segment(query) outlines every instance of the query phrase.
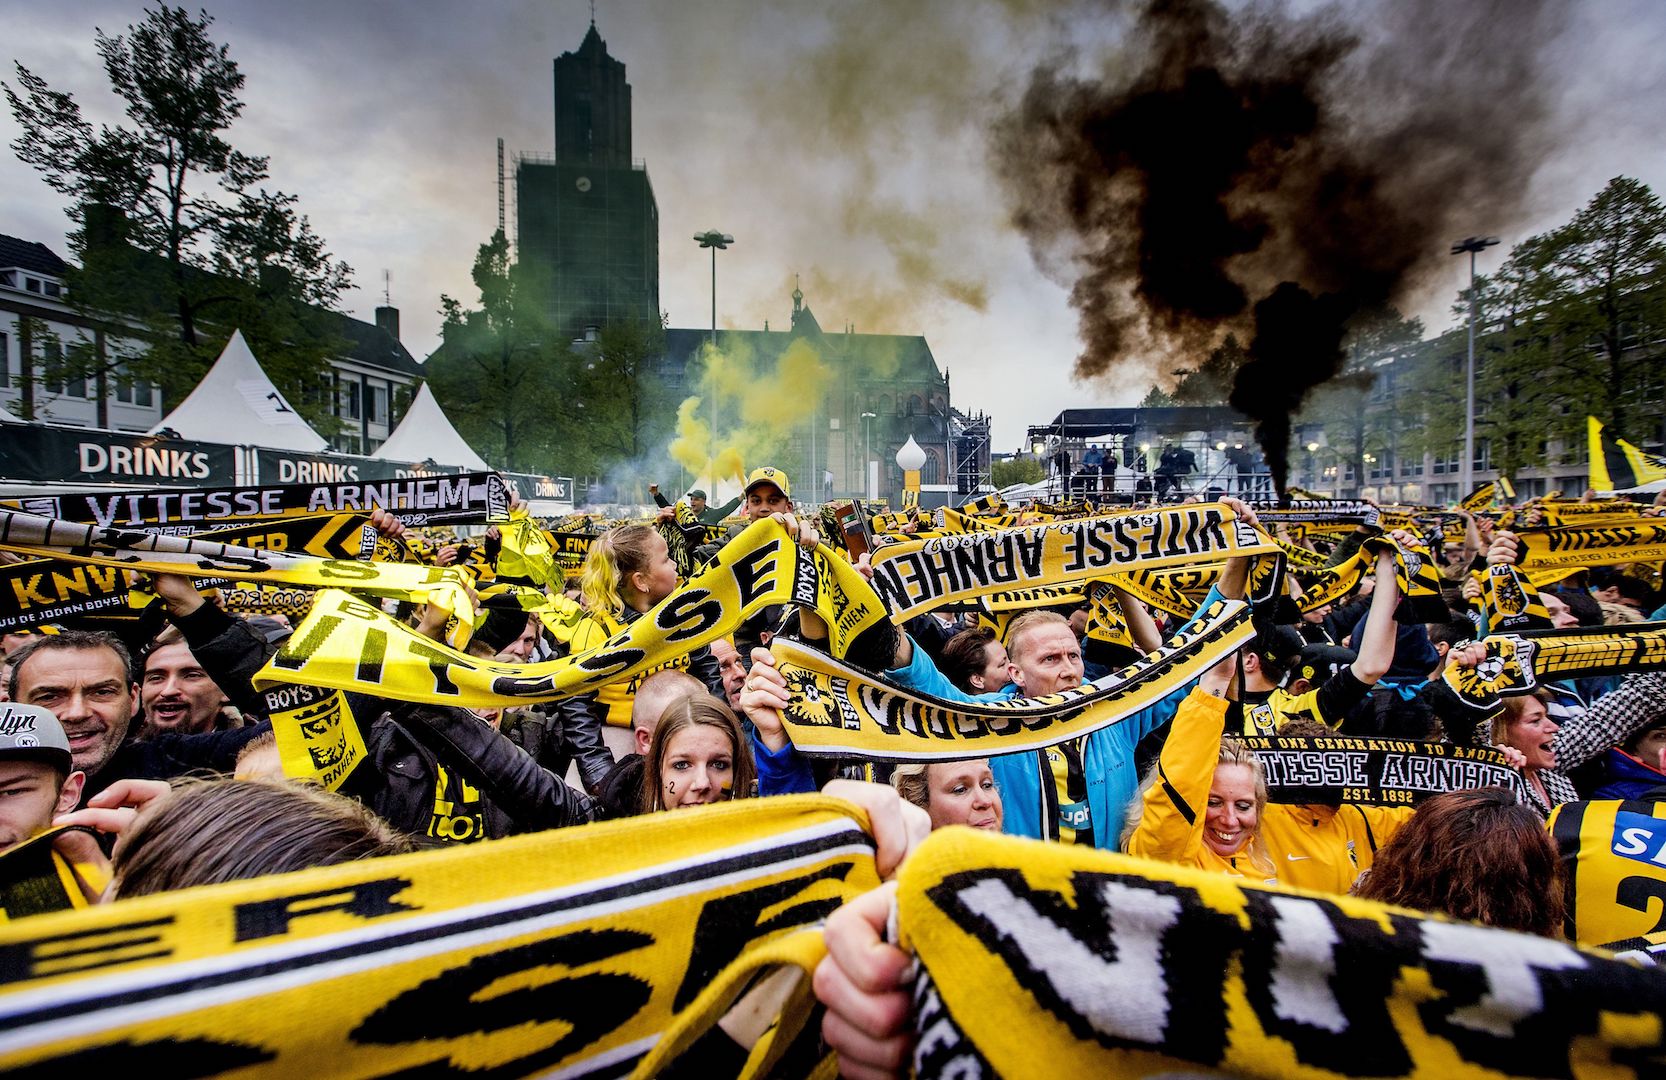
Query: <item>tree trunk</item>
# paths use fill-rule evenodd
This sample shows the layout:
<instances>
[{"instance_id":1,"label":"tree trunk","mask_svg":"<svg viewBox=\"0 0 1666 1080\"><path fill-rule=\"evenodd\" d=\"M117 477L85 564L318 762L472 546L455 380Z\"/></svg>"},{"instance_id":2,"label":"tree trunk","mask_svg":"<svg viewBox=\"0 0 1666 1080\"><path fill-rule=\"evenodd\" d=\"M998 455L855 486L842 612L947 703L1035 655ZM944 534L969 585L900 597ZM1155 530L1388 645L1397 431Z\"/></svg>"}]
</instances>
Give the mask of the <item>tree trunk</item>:
<instances>
[{"instance_id":1,"label":"tree trunk","mask_svg":"<svg viewBox=\"0 0 1666 1080\"><path fill-rule=\"evenodd\" d=\"M18 320L20 355L20 418L26 421L35 420L34 364L33 359L33 320L26 316Z\"/></svg>"},{"instance_id":2,"label":"tree trunk","mask_svg":"<svg viewBox=\"0 0 1666 1080\"><path fill-rule=\"evenodd\" d=\"M94 342L98 365L95 378L96 392L96 425L102 429L109 429L109 408L108 397L109 391L106 337L103 329L95 329Z\"/></svg>"}]
</instances>

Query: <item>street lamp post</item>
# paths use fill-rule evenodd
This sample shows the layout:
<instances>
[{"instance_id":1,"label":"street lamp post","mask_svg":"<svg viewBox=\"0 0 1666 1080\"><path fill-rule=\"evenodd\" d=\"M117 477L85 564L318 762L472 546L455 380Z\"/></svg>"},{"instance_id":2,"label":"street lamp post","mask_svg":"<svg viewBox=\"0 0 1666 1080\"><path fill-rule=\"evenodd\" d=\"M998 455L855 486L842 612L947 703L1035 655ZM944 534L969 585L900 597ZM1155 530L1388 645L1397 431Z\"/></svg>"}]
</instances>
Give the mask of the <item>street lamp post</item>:
<instances>
[{"instance_id":1,"label":"street lamp post","mask_svg":"<svg viewBox=\"0 0 1666 1080\"><path fill-rule=\"evenodd\" d=\"M716 283L715 260L717 251L726 248L735 241L733 236L714 229L692 237L702 249L711 249L711 329L710 346L714 353L717 347ZM718 429L718 407L717 396L714 389L712 393L712 453L714 462L717 449L716 444ZM709 483L715 483L715 475L709 478Z\"/></svg>"},{"instance_id":2,"label":"street lamp post","mask_svg":"<svg viewBox=\"0 0 1666 1080\"><path fill-rule=\"evenodd\" d=\"M1473 470L1475 395L1474 389L1475 371L1475 343L1478 300L1475 288L1476 253L1500 243L1497 237L1471 237L1453 244L1450 254L1468 253L1470 257L1470 302L1466 375L1466 405L1464 453L1461 473L1460 498L1466 497L1474 488Z\"/></svg>"},{"instance_id":3,"label":"street lamp post","mask_svg":"<svg viewBox=\"0 0 1666 1080\"><path fill-rule=\"evenodd\" d=\"M870 476L871 442L871 434L872 422L878 414L870 411L864 411L861 415L865 429L864 457L863 461L864 495L870 502L878 497L873 490L874 485Z\"/></svg>"}]
</instances>

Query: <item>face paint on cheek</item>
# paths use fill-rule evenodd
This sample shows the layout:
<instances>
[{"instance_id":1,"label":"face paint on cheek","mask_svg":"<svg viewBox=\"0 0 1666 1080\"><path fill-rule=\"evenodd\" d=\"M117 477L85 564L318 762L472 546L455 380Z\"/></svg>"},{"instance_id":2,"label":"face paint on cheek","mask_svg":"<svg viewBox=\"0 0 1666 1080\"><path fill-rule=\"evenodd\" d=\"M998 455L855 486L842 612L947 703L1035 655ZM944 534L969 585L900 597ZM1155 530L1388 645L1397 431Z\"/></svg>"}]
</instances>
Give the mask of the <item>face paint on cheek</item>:
<instances>
[{"instance_id":1,"label":"face paint on cheek","mask_svg":"<svg viewBox=\"0 0 1666 1080\"><path fill-rule=\"evenodd\" d=\"M733 785L731 780L724 780L719 784L718 791L718 799L731 799L733 795L732 787Z\"/></svg>"}]
</instances>

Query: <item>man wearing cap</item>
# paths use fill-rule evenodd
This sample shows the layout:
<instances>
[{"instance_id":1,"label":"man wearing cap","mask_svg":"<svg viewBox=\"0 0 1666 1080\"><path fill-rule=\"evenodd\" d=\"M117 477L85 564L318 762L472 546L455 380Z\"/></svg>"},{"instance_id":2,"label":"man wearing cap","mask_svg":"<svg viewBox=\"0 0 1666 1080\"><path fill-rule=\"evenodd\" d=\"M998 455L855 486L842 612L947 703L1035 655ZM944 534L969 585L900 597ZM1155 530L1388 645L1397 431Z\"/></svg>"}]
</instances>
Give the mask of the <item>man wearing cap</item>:
<instances>
[{"instance_id":1,"label":"man wearing cap","mask_svg":"<svg viewBox=\"0 0 1666 1080\"><path fill-rule=\"evenodd\" d=\"M764 466L754 470L749 474L743 493L741 515L750 521L756 521L775 513L793 513L789 478L782 470L769 466Z\"/></svg>"},{"instance_id":2,"label":"man wearing cap","mask_svg":"<svg viewBox=\"0 0 1666 1080\"><path fill-rule=\"evenodd\" d=\"M743 500L738 496L720 507L708 507L706 492L700 489L691 489L687 496L690 508L698 522L705 524L717 524L735 512Z\"/></svg>"},{"instance_id":3,"label":"man wearing cap","mask_svg":"<svg viewBox=\"0 0 1666 1080\"><path fill-rule=\"evenodd\" d=\"M9 688L13 701L47 708L57 719L66 733L74 767L87 775L81 794L83 801L120 779L168 779L201 770L230 771L242 746L269 728L269 724L198 734L164 732L149 740L131 740L140 695L131 675L131 661L125 647L112 635L85 631L67 631L58 635L42 636L21 647L13 657Z\"/></svg>"},{"instance_id":4,"label":"man wearing cap","mask_svg":"<svg viewBox=\"0 0 1666 1080\"><path fill-rule=\"evenodd\" d=\"M77 805L86 775L74 768L69 741L56 717L48 709L30 705L10 703L0 706L0 852L10 848L49 828L56 815L68 812Z\"/></svg>"}]
</instances>

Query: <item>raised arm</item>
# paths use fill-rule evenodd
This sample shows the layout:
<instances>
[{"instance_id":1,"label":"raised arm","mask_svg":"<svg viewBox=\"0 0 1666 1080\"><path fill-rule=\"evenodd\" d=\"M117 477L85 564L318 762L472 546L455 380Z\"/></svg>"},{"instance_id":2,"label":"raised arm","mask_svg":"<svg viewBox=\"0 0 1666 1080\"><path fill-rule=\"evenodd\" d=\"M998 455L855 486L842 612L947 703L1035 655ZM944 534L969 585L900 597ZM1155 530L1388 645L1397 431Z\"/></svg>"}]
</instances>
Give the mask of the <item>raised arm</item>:
<instances>
[{"instance_id":1,"label":"raised arm","mask_svg":"<svg viewBox=\"0 0 1666 1080\"><path fill-rule=\"evenodd\" d=\"M1362 684L1373 685L1389 671L1393 661L1397 628L1395 612L1400 597L1393 554L1382 550L1377 557L1374 588L1369 611L1355 660L1350 667ZM1407 534L1396 532L1395 537L1410 539Z\"/></svg>"}]
</instances>

